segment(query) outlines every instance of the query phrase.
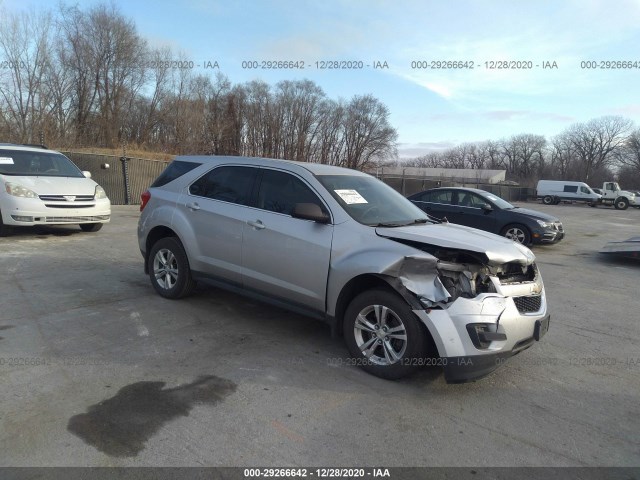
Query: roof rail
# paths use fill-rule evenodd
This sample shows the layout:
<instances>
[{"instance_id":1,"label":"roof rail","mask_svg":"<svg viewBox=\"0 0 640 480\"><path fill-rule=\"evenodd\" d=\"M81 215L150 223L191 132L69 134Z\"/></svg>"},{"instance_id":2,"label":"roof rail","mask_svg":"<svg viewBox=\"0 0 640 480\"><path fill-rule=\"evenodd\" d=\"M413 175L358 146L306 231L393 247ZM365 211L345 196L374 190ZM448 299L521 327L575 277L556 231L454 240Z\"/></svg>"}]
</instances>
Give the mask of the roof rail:
<instances>
[{"instance_id":1,"label":"roof rail","mask_svg":"<svg viewBox=\"0 0 640 480\"><path fill-rule=\"evenodd\" d=\"M22 144L22 146L33 147L38 148L47 149L49 148L45 145L41 144Z\"/></svg>"}]
</instances>

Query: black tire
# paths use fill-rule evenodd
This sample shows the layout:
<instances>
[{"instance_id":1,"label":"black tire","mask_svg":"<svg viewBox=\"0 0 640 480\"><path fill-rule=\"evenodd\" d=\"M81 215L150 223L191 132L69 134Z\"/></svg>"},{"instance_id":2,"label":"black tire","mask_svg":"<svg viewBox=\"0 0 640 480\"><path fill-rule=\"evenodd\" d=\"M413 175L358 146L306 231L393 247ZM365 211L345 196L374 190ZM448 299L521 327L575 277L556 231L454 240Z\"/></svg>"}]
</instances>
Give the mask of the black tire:
<instances>
[{"instance_id":1,"label":"black tire","mask_svg":"<svg viewBox=\"0 0 640 480\"><path fill-rule=\"evenodd\" d=\"M348 349L356 364L369 373L381 378L392 380L400 379L416 371L420 366L427 363L423 361L427 356L428 339L417 318L407 303L395 293L382 289L373 289L362 293L352 300L346 311L343 324L345 341ZM368 357L364 352L367 348L370 344ZM364 318L369 323L363 323L360 318ZM361 326L356 328L356 322Z\"/></svg>"},{"instance_id":2,"label":"black tire","mask_svg":"<svg viewBox=\"0 0 640 480\"><path fill-rule=\"evenodd\" d=\"M554 199L552 196L548 195L546 196L544 196L542 200L543 204L547 205L551 205L554 203Z\"/></svg>"},{"instance_id":3,"label":"black tire","mask_svg":"<svg viewBox=\"0 0 640 480\"><path fill-rule=\"evenodd\" d=\"M597 203L595 202L589 202L588 205L593 208L596 208L597 207Z\"/></svg>"},{"instance_id":4,"label":"black tire","mask_svg":"<svg viewBox=\"0 0 640 480\"><path fill-rule=\"evenodd\" d=\"M2 220L2 215L0 211L0 237L2 237L10 235L12 231L11 227L8 226L4 224Z\"/></svg>"},{"instance_id":5,"label":"black tire","mask_svg":"<svg viewBox=\"0 0 640 480\"><path fill-rule=\"evenodd\" d=\"M620 210L625 210L627 209L629 205L628 200L624 197L620 197L615 200L615 209Z\"/></svg>"},{"instance_id":6,"label":"black tire","mask_svg":"<svg viewBox=\"0 0 640 480\"><path fill-rule=\"evenodd\" d=\"M525 225L519 224L510 224L502 228L501 235L523 245L530 245L531 241L531 234L529 230Z\"/></svg>"},{"instance_id":7,"label":"black tire","mask_svg":"<svg viewBox=\"0 0 640 480\"><path fill-rule=\"evenodd\" d=\"M184 249L180 241L175 237L168 237L158 240L152 247L149 254L149 274L152 285L158 294L165 298L172 299L178 299L190 295L194 290L196 286L196 281L192 278L188 259Z\"/></svg>"},{"instance_id":8,"label":"black tire","mask_svg":"<svg viewBox=\"0 0 640 480\"><path fill-rule=\"evenodd\" d=\"M561 203L562 199L558 197L554 197L553 205L557 205Z\"/></svg>"},{"instance_id":9,"label":"black tire","mask_svg":"<svg viewBox=\"0 0 640 480\"><path fill-rule=\"evenodd\" d=\"M80 227L82 231L87 232L96 232L102 229L103 225L102 223L92 223L90 224L80 224Z\"/></svg>"}]
</instances>

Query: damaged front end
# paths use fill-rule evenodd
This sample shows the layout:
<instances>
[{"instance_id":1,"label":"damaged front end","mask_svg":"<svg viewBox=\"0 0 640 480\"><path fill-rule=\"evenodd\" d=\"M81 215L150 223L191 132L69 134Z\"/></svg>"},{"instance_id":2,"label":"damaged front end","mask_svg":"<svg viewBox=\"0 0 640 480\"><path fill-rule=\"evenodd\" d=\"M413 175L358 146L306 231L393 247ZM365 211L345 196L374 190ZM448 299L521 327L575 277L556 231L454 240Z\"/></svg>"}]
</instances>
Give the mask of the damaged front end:
<instances>
[{"instance_id":1,"label":"damaged front end","mask_svg":"<svg viewBox=\"0 0 640 480\"><path fill-rule=\"evenodd\" d=\"M458 382L476 379L493 371L503 359L529 347L545 333L548 326L549 317L546 311L546 303L543 284L532 253L526 248L520 255L492 258L485 253L430 245L394 239L422 251L403 258L383 272L389 282L413 307L414 312L427 327L438 349L447 382Z\"/></svg>"}]
</instances>

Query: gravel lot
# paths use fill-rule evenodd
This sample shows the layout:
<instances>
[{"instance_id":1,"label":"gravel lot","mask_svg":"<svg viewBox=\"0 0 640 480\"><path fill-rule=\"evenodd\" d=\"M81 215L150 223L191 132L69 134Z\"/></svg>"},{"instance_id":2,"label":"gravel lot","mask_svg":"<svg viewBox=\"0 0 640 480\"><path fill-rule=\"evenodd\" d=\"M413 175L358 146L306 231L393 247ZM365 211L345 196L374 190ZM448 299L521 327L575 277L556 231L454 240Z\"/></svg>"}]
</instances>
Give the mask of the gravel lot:
<instances>
[{"instance_id":1,"label":"gravel lot","mask_svg":"<svg viewBox=\"0 0 640 480\"><path fill-rule=\"evenodd\" d=\"M559 216L568 234L559 245L534 248L546 284L552 326L543 341L510 360L489 377L470 384L446 385L439 369L431 368L400 382L383 381L346 364L346 349L324 324L206 286L188 300L168 301L156 295L144 273L136 239L137 207L114 207L113 221L98 233L83 233L76 227L21 231L0 241L1 296L0 325L0 460L1 466L428 466L639 466L640 458L640 262L614 260L596 253L606 242L640 235L640 209L622 211L578 205L527 205Z\"/></svg>"}]
</instances>

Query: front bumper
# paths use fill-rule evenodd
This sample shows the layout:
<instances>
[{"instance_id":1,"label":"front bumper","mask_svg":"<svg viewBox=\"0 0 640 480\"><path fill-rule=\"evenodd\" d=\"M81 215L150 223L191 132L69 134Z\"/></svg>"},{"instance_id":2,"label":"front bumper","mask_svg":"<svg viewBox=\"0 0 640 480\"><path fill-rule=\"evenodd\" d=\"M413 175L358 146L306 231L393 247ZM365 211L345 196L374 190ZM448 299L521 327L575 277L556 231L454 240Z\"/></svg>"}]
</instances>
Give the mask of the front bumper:
<instances>
[{"instance_id":1,"label":"front bumper","mask_svg":"<svg viewBox=\"0 0 640 480\"><path fill-rule=\"evenodd\" d=\"M504 363L508 358L525 350L541 339L549 328L550 316L548 313L546 316L536 322L533 336L518 343L512 350L482 355L473 355L453 357L445 357L441 359L445 377L446 383L463 383L476 380L489 374Z\"/></svg>"},{"instance_id":2,"label":"front bumper","mask_svg":"<svg viewBox=\"0 0 640 480\"><path fill-rule=\"evenodd\" d=\"M53 225L95 223L106 223L110 221L111 211L110 201L106 199L99 199L83 205L61 204L56 207L48 207L39 199L15 199L5 195L3 199L2 220L5 225L20 226Z\"/></svg>"},{"instance_id":3,"label":"front bumper","mask_svg":"<svg viewBox=\"0 0 640 480\"><path fill-rule=\"evenodd\" d=\"M556 228L552 229L541 229L532 231L532 243L537 244L553 244L557 243L563 239L565 235L564 230L560 230Z\"/></svg>"},{"instance_id":4,"label":"front bumper","mask_svg":"<svg viewBox=\"0 0 640 480\"><path fill-rule=\"evenodd\" d=\"M446 381L450 383L466 382L480 378L492 372L507 358L516 354L529 347L543 336L548 328L550 316L547 312L546 298L541 283L517 284L501 287L505 291L498 293L483 293L472 299L458 298L446 308L436 309L414 310L414 312L429 330L438 350ZM479 334L475 333L477 325Z\"/></svg>"}]
</instances>

